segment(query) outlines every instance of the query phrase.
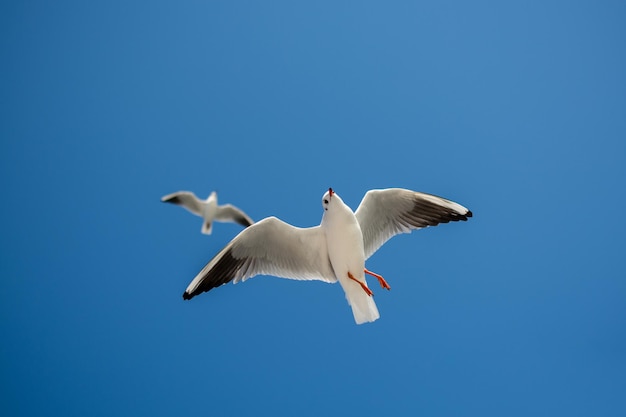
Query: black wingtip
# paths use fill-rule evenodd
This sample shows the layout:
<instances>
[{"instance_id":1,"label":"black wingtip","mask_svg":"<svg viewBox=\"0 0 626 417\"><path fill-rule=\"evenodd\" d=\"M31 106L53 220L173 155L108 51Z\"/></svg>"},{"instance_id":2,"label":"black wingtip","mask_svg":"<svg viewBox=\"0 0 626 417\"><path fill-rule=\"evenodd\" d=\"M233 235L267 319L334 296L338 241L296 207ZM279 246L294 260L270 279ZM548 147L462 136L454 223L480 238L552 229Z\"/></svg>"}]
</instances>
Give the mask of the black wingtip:
<instances>
[{"instance_id":1,"label":"black wingtip","mask_svg":"<svg viewBox=\"0 0 626 417\"><path fill-rule=\"evenodd\" d=\"M162 199L161 201L165 203L180 204L180 198L177 196L173 196L167 199Z\"/></svg>"},{"instance_id":2,"label":"black wingtip","mask_svg":"<svg viewBox=\"0 0 626 417\"><path fill-rule=\"evenodd\" d=\"M473 214L471 210L468 210L467 214L466 212L466 217L473 217Z\"/></svg>"},{"instance_id":3,"label":"black wingtip","mask_svg":"<svg viewBox=\"0 0 626 417\"><path fill-rule=\"evenodd\" d=\"M190 300L193 296L185 291L183 294L183 299L186 300Z\"/></svg>"}]
</instances>

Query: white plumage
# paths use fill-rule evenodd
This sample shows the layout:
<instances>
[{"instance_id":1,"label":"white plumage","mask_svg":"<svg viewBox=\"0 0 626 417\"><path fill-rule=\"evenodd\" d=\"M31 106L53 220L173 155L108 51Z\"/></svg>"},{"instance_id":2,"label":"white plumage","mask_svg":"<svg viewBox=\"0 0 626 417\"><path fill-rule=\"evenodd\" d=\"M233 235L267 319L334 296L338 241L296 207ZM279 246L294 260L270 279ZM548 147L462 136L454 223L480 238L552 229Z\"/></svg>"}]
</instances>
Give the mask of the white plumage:
<instances>
[{"instance_id":1,"label":"white plumage","mask_svg":"<svg viewBox=\"0 0 626 417\"><path fill-rule=\"evenodd\" d=\"M183 295L183 299L189 299L201 293L231 281L236 283L257 275L272 275L285 278L304 280L319 280L330 283L339 282L343 288L357 324L374 321L380 317L365 278L365 273L377 276L365 269L365 260L389 239L396 234L452 221L467 220L473 213L457 203L432 195L396 188L381 190L372 190L367 192L356 212L352 211L331 188L321 197L324 214L320 225L308 228L294 227L274 217L265 218L242 231L216 255L197 275L189 285ZM383 278L377 275L382 287L389 288Z\"/></svg>"}]
</instances>

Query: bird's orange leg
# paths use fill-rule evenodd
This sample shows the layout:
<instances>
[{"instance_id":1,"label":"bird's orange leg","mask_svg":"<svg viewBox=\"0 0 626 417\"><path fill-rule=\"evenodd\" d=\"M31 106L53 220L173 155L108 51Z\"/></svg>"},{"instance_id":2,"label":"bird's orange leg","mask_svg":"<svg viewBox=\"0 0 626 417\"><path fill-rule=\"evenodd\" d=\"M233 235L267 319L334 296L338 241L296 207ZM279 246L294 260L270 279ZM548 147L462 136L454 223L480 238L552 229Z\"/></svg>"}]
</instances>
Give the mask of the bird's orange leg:
<instances>
[{"instance_id":1,"label":"bird's orange leg","mask_svg":"<svg viewBox=\"0 0 626 417\"><path fill-rule=\"evenodd\" d=\"M364 269L364 272L377 278L382 288L389 290L390 290L390 286L389 285L382 276L381 276L366 269Z\"/></svg>"},{"instance_id":2,"label":"bird's orange leg","mask_svg":"<svg viewBox=\"0 0 626 417\"><path fill-rule=\"evenodd\" d=\"M368 296L372 296L373 294L373 292L363 283L358 280L349 272L348 273L348 277L358 283L363 289L367 294Z\"/></svg>"}]
</instances>

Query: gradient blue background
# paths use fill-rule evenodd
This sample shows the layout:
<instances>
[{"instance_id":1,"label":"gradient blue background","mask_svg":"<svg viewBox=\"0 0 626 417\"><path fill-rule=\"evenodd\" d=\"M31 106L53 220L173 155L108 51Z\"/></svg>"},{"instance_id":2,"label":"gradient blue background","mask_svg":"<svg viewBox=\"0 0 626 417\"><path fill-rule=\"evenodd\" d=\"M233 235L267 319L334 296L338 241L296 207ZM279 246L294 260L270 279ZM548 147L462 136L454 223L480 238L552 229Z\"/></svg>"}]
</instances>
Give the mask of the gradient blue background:
<instances>
[{"instance_id":1,"label":"gradient blue background","mask_svg":"<svg viewBox=\"0 0 626 417\"><path fill-rule=\"evenodd\" d=\"M7 416L113 416L117 415L306 416L336 415L439 416L626 416L626 231L623 211L626 204L626 4L620 1L513 1L381 2L109 1L3 2L0 6L0 175L2 190L0 248L0 414ZM197 271L241 229L235 225L218 223L209 237L200 234L201 220L179 208L158 202L162 195L185 188L203 197L217 189L220 201L236 204L257 220L272 214L299 227L318 225L322 215L320 196L331 185L353 209L370 188L404 187L448 197L474 210L474 219L395 237L367 262L368 268L384 275L393 288L386 293L370 280L382 318L375 323L356 327L340 286L259 276L238 286L228 285L184 303L180 296Z\"/></svg>"}]
</instances>

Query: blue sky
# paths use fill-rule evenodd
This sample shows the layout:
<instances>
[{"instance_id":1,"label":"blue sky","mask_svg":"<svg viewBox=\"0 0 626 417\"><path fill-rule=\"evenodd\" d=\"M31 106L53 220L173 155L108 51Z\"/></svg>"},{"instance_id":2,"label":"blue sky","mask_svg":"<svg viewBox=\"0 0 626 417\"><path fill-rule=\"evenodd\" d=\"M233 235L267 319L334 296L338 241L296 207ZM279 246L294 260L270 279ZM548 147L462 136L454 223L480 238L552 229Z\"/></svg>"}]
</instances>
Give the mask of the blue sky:
<instances>
[{"instance_id":1,"label":"blue sky","mask_svg":"<svg viewBox=\"0 0 626 417\"><path fill-rule=\"evenodd\" d=\"M5 2L0 5L0 174L5 200L2 206L0 313L0 414L25 416L198 415L235 416L403 415L458 416L626 415L626 328L625 223L619 211L626 203L626 55L624 50L626 7L622 1L543 1L507 2L271 2L167 2L111 1ZM242 284L224 286L185 303L180 296L199 269L241 229L233 224L217 224L211 236L200 235L201 219L159 201L161 196L184 188L204 197L216 189L221 202L236 204L257 220L272 214L299 227L318 225L322 215L320 197L332 186L353 209L371 188L402 187L444 196L470 208L475 216L466 223L444 225L393 238L366 263L390 282L392 291L374 290L381 320L356 327L340 286L259 276Z\"/></svg>"}]
</instances>

